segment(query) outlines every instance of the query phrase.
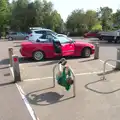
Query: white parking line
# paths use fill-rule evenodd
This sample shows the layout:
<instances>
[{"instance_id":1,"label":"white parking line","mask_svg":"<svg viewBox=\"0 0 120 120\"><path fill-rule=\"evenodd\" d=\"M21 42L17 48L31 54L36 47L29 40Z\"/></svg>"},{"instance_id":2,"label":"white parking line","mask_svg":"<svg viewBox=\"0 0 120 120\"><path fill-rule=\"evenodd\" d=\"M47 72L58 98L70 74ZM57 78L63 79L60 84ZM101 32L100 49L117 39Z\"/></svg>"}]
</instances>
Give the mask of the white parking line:
<instances>
[{"instance_id":1,"label":"white parking line","mask_svg":"<svg viewBox=\"0 0 120 120\"><path fill-rule=\"evenodd\" d=\"M16 86L25 104L33 120L39 120L39 119L36 115L34 111L30 105L25 95L25 93L21 87L21 86L16 83ZM13 69L14 68L10 67L11 73L14 79Z\"/></svg>"},{"instance_id":2,"label":"white parking line","mask_svg":"<svg viewBox=\"0 0 120 120\"><path fill-rule=\"evenodd\" d=\"M30 105L26 97L25 98L25 94L22 88L21 89L21 85L20 87L16 82L16 85L21 96L30 114L33 120L39 120L39 119L36 115L34 111Z\"/></svg>"},{"instance_id":3,"label":"white parking line","mask_svg":"<svg viewBox=\"0 0 120 120\"><path fill-rule=\"evenodd\" d=\"M37 81L48 79L53 79L53 77L51 76L49 77L38 78L28 79L23 80L24 82ZM75 74L75 76L81 76L86 75L99 74L103 73L103 71L98 71L100 72L93 72L81 73ZM108 71L110 70L106 70L106 72Z\"/></svg>"},{"instance_id":4,"label":"white parking line","mask_svg":"<svg viewBox=\"0 0 120 120\"><path fill-rule=\"evenodd\" d=\"M111 64L107 63L106 62L107 65L113 68L115 68L115 66ZM106 61L100 60L100 62L104 63Z\"/></svg>"}]
</instances>

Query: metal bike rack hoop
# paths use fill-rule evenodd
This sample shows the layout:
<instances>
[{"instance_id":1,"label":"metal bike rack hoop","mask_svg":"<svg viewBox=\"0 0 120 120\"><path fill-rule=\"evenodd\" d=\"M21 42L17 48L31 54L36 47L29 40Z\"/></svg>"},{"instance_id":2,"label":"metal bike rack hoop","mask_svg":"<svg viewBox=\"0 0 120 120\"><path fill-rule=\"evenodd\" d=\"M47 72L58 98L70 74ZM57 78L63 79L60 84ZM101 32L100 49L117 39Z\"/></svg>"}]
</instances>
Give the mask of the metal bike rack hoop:
<instances>
[{"instance_id":1,"label":"metal bike rack hoop","mask_svg":"<svg viewBox=\"0 0 120 120\"><path fill-rule=\"evenodd\" d=\"M105 75L106 68L106 64L111 61L118 62L120 63L120 60L117 60L109 59L105 61L103 67L103 80L106 80Z\"/></svg>"},{"instance_id":2,"label":"metal bike rack hoop","mask_svg":"<svg viewBox=\"0 0 120 120\"><path fill-rule=\"evenodd\" d=\"M62 58L58 63L54 65L53 70L53 87L55 87L55 80L56 82L55 71L58 66L59 71L61 71L61 67L65 65L61 63L64 62L62 63L66 62L66 59L64 58ZM70 69L73 77L74 82L73 87L73 97L77 96L76 95L76 91L75 80L75 75L71 67L69 66Z\"/></svg>"}]
</instances>

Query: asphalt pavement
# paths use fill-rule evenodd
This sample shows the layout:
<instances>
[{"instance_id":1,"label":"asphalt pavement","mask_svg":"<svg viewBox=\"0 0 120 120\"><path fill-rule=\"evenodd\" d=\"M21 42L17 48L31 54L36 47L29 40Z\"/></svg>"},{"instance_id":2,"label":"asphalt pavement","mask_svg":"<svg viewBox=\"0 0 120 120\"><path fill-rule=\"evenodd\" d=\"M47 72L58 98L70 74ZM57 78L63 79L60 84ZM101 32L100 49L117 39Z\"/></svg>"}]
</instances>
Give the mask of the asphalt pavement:
<instances>
[{"instance_id":1,"label":"asphalt pavement","mask_svg":"<svg viewBox=\"0 0 120 120\"><path fill-rule=\"evenodd\" d=\"M20 67L22 82L18 83L22 90L30 105L34 110L36 114L40 120L67 120L65 119L74 120L114 120L119 120L120 118L119 109L120 111L120 105L119 101L120 101L119 93L120 88L119 84L120 84L119 80L120 72L113 70L114 65L115 67L115 62L110 62L106 67L106 81L102 81L103 71L103 62L108 59L116 59L117 53L117 48L120 44L109 44L103 41L98 41L95 39L85 39L77 38L76 40L95 43L98 42L100 43L100 59L94 60L92 55L90 58L67 58L69 64L72 68L76 76L76 97L72 98L73 92L72 94L72 89L68 92L62 87L56 84L56 88L50 88L53 82L52 75L53 71L52 70L53 66L58 62L58 59L54 59L48 60L41 62L36 62L29 59L22 59L19 50L19 46L22 41L7 42L3 42L0 44L2 49L4 50L4 53L1 52L1 71L2 77L1 84L4 84L4 81L10 82L13 80L8 65L8 60L7 47L12 46L14 49L14 53L20 57ZM7 111L9 113L8 116L12 120L20 118L24 120L31 119L30 115L15 85L14 84L1 85L2 93L3 98L7 98L7 100L0 99L0 106L3 106L3 112L1 115L3 120L8 120L8 118L4 115ZM7 106L10 102L15 104L11 104L10 105L9 110ZM12 93L14 93L14 98L10 97ZM16 109L18 114L13 114ZM16 116L21 116L21 114L23 118L20 117L16 118ZM18 105L14 102L17 101ZM12 113L8 111L12 110Z\"/></svg>"},{"instance_id":2,"label":"asphalt pavement","mask_svg":"<svg viewBox=\"0 0 120 120\"><path fill-rule=\"evenodd\" d=\"M72 68L76 76L76 97L72 98L73 93L72 92L72 87L69 92L65 91L65 89L56 84L56 88L51 88L53 84L52 73L53 75L52 67L59 61L56 59L48 60L41 62L35 62L30 60L24 59L20 59L20 65L21 75L23 82L19 83L19 84L24 92L25 96L34 110L39 119L44 120L67 120L65 119L74 120L102 120L119 120L120 116L119 113L120 107L119 99L120 101L119 92L120 88L119 83L119 78L120 72L118 71L114 71L113 67L115 66L115 62L109 62L111 63L106 65L106 81L102 81L103 73L103 64L105 60L110 59L116 59L117 53L117 47L119 47L119 44L109 44L103 41L98 41L95 39L82 39L78 38L75 40L80 40L86 42L90 42L94 43L99 42L100 44L100 59L96 60L92 59L95 57L91 56L91 57L86 59L82 58L67 58L68 63ZM15 47L15 53L17 51L17 47Z\"/></svg>"},{"instance_id":3,"label":"asphalt pavement","mask_svg":"<svg viewBox=\"0 0 120 120\"><path fill-rule=\"evenodd\" d=\"M32 120L32 119L22 99L15 84L11 83L13 82L13 78L11 74L11 72L9 68L8 50L8 47L11 47L13 45L12 42L7 42L3 41L1 42L0 40L0 49L1 47L0 56L0 120Z\"/></svg>"}]
</instances>

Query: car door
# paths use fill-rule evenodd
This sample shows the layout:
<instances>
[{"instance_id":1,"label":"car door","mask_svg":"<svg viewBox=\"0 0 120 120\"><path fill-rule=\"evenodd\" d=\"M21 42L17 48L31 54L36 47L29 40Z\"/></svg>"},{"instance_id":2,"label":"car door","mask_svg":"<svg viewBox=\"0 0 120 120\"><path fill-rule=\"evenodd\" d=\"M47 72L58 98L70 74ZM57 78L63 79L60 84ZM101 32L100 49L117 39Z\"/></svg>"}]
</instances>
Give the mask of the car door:
<instances>
[{"instance_id":1,"label":"car door","mask_svg":"<svg viewBox=\"0 0 120 120\"><path fill-rule=\"evenodd\" d=\"M16 40L21 40L21 34L22 33L18 32L17 31Z\"/></svg>"},{"instance_id":2,"label":"car door","mask_svg":"<svg viewBox=\"0 0 120 120\"><path fill-rule=\"evenodd\" d=\"M75 51L75 49L74 42L71 40L67 38L63 37L59 37L59 40L61 44L62 54L62 56L73 56Z\"/></svg>"},{"instance_id":3,"label":"car door","mask_svg":"<svg viewBox=\"0 0 120 120\"><path fill-rule=\"evenodd\" d=\"M53 42L47 38L48 37L44 34L43 36L39 37L40 38L35 41L39 42L39 47L40 45L41 50L43 50L46 56L46 58L53 58L54 56L54 49Z\"/></svg>"},{"instance_id":4,"label":"car door","mask_svg":"<svg viewBox=\"0 0 120 120\"><path fill-rule=\"evenodd\" d=\"M14 40L16 40L17 34L16 32L12 32L9 36L10 37Z\"/></svg>"},{"instance_id":5,"label":"car door","mask_svg":"<svg viewBox=\"0 0 120 120\"><path fill-rule=\"evenodd\" d=\"M25 38L25 34L21 32L19 34L19 38L20 40L24 40Z\"/></svg>"},{"instance_id":6,"label":"car door","mask_svg":"<svg viewBox=\"0 0 120 120\"><path fill-rule=\"evenodd\" d=\"M73 56L74 54L74 44L72 43L64 43L66 44L62 44L62 56Z\"/></svg>"}]
</instances>

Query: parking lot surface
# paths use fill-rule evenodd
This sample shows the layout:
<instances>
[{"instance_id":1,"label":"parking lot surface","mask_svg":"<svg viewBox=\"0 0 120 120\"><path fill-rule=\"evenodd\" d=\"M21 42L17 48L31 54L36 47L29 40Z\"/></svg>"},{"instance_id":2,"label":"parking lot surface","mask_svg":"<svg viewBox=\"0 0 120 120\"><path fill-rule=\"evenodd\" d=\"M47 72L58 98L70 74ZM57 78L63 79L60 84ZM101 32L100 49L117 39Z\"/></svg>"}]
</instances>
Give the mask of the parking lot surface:
<instances>
[{"instance_id":1,"label":"parking lot surface","mask_svg":"<svg viewBox=\"0 0 120 120\"><path fill-rule=\"evenodd\" d=\"M42 62L37 62L22 64L20 66L21 76L23 81L25 80L34 79L32 80L36 79L48 77L52 77L53 73L53 68L56 63L57 65L58 60L54 60L50 61ZM80 58L74 59L76 58L72 59L68 59L68 66L69 64L75 73L77 75L86 73L99 72L103 71L103 63L98 60L94 60L94 58L92 57L90 58L84 59ZM111 67L107 66L106 70L111 70Z\"/></svg>"},{"instance_id":2,"label":"parking lot surface","mask_svg":"<svg viewBox=\"0 0 120 120\"><path fill-rule=\"evenodd\" d=\"M67 120L65 119L74 120L82 120L80 119L87 120L91 120L89 119L96 120L119 120L120 116L119 112L120 108L120 102L119 104L120 96L120 91L119 93L120 87L119 77L120 73L117 73L117 80L115 74L110 75L107 75L107 79L106 81L102 81L99 76L95 74L89 75L77 76L76 79L76 97L72 98L73 93L72 92L72 87L70 91L70 92L65 91L64 88L61 87L56 84L56 86L57 87L48 89L48 88L52 86L52 79L40 80L39 81L23 82L19 84L22 88L25 93L26 97L37 115L41 120Z\"/></svg>"},{"instance_id":3,"label":"parking lot surface","mask_svg":"<svg viewBox=\"0 0 120 120\"><path fill-rule=\"evenodd\" d=\"M103 69L103 64L105 60L110 59L116 59L117 53L117 47L119 47L119 44L110 44L103 42L100 43L100 59L96 60L94 60L92 55L90 58L67 58L68 64L70 65L74 72L76 76L76 97L72 98L73 93L72 92L72 87L69 92L65 91L65 89L56 84L56 88L50 88L52 85L52 78L53 70L52 72L53 67L58 61L58 59L45 60L45 61L40 62L36 62L31 60L25 59L21 59L21 56L19 52L19 42L18 44L17 42L13 44L14 49L14 53L18 55L20 58L20 65L21 77L23 82L21 82L18 84L21 88L23 92L39 119L44 120L67 120L65 119L74 120L110 120L119 120L120 116L118 112L120 109L120 105L119 101L120 99L119 94L120 86L119 77L120 73L119 71L115 71L114 72L113 67L115 67L116 62L110 62L110 63L106 65L106 81L102 81ZM86 42L91 42L90 40L86 40Z\"/></svg>"}]
</instances>

